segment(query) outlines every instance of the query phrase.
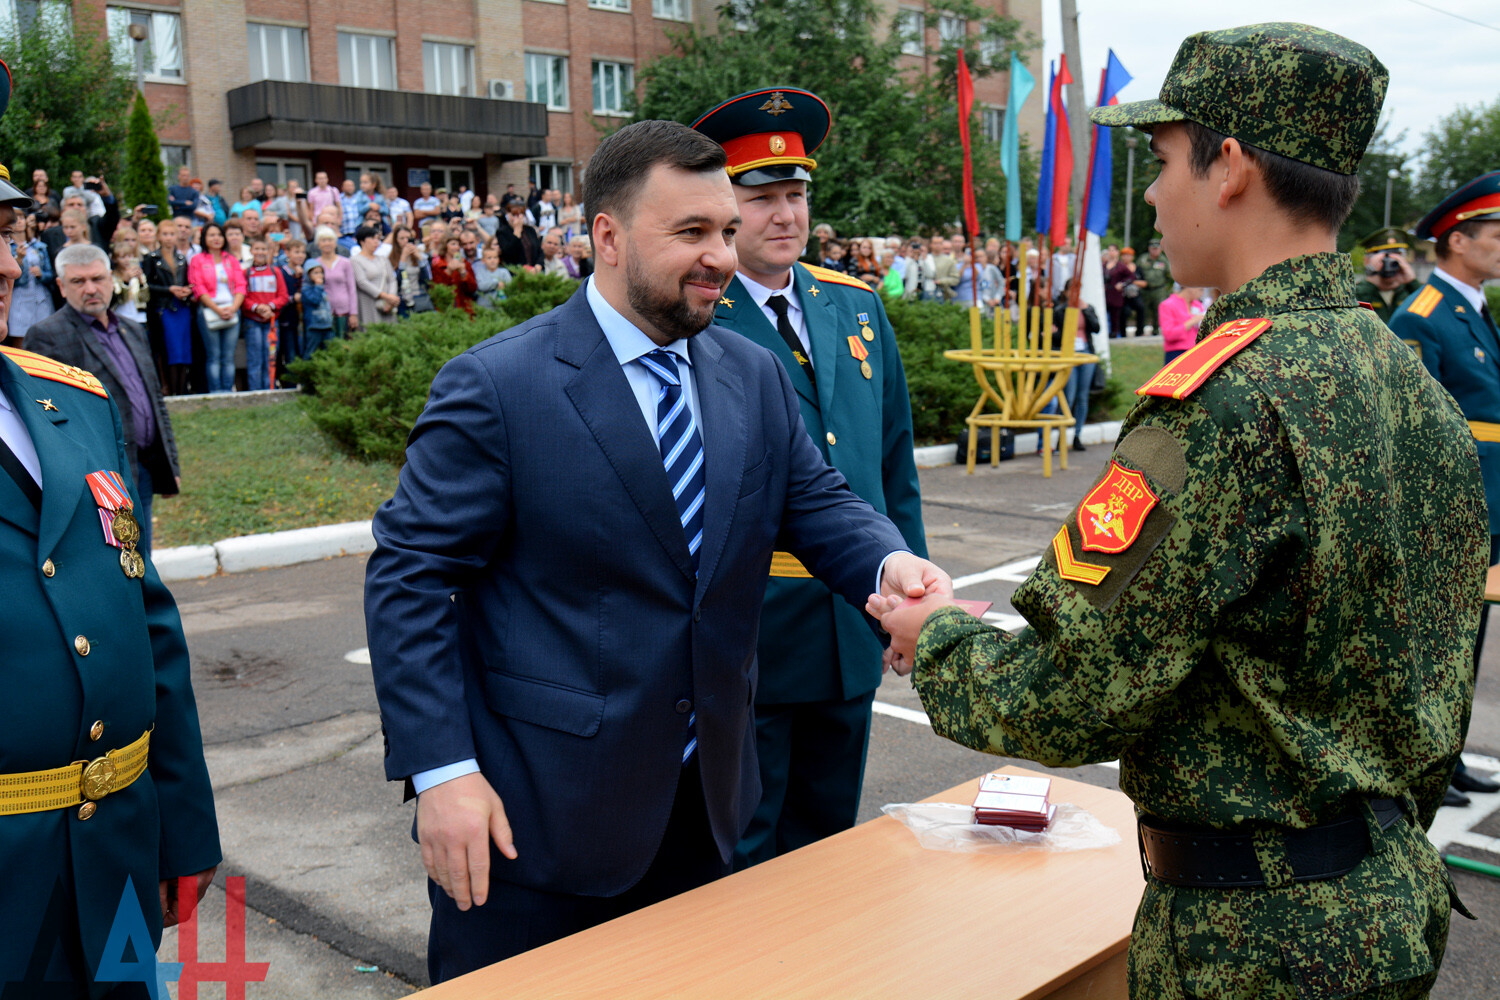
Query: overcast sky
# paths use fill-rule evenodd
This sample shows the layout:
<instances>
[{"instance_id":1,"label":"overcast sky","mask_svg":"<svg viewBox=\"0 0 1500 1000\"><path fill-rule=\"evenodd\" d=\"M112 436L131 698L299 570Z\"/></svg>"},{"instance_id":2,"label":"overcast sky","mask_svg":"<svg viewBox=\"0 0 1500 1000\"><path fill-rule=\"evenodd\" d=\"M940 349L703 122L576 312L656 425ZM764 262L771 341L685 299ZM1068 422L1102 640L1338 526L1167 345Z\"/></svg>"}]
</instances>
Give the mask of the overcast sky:
<instances>
[{"instance_id":1,"label":"overcast sky","mask_svg":"<svg viewBox=\"0 0 1500 1000\"><path fill-rule=\"evenodd\" d=\"M1493 0L1422 0L1423 6L1413 0L1264 0L1248 5L1217 4L1200 0L1077 0L1085 90L1090 104L1096 99L1099 77L1110 47L1135 79L1119 95L1121 102L1155 98L1181 40L1194 32L1262 21L1298 21L1338 32L1370 48L1391 72L1391 82L1383 109L1391 121L1390 136L1407 131L1402 149L1414 153L1431 123L1463 104L1492 103L1500 98L1500 4ZM1058 0L1044 0L1044 65L1063 51ZM1433 6L1490 26L1484 27L1437 12ZM1042 97L1046 82L1043 77L1030 101Z\"/></svg>"}]
</instances>

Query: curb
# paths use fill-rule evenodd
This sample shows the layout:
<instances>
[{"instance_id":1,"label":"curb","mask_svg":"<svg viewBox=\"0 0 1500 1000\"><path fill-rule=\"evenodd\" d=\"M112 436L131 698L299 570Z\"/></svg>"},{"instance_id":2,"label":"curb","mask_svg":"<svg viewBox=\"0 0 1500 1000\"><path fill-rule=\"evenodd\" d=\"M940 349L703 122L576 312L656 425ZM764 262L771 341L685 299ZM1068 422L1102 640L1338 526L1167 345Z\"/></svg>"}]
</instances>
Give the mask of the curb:
<instances>
[{"instance_id":1,"label":"curb","mask_svg":"<svg viewBox=\"0 0 1500 1000\"><path fill-rule=\"evenodd\" d=\"M189 580L220 574L286 566L340 556L371 552L375 547L371 521L367 520L222 539L210 545L195 545L158 549L151 556L161 580L169 582ZM918 468L937 468L957 464L956 445L946 444L913 449ZM1079 436L1085 445L1112 442L1119 436L1120 423L1115 421L1099 424L1086 424Z\"/></svg>"}]
</instances>

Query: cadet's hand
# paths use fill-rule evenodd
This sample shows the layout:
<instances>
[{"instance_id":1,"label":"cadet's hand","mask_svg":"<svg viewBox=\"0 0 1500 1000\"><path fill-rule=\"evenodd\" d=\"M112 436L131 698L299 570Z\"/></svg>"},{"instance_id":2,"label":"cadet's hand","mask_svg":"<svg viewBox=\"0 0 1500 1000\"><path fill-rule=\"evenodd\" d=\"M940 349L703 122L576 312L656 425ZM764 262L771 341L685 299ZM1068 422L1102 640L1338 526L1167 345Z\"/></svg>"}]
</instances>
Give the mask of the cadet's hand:
<instances>
[{"instance_id":1,"label":"cadet's hand","mask_svg":"<svg viewBox=\"0 0 1500 1000\"><path fill-rule=\"evenodd\" d=\"M182 908L178 896L178 879L172 878L159 881L159 894L164 928L176 925L179 921ZM196 901L201 901L216 871L217 866L196 874Z\"/></svg>"},{"instance_id":2,"label":"cadet's hand","mask_svg":"<svg viewBox=\"0 0 1500 1000\"><path fill-rule=\"evenodd\" d=\"M911 604L906 604L903 597L871 594L864 609L873 617L877 618L892 640L885 661L900 676L908 675L913 668L917 639L927 618L938 609L952 604L951 587L948 593L934 592Z\"/></svg>"},{"instance_id":3,"label":"cadet's hand","mask_svg":"<svg viewBox=\"0 0 1500 1000\"><path fill-rule=\"evenodd\" d=\"M423 863L428 875L454 900L461 911L473 905L483 905L487 898L490 867L489 840L493 840L504 856L513 860L518 856L502 802L486 779L477 771L429 788L417 797L417 830Z\"/></svg>"},{"instance_id":4,"label":"cadet's hand","mask_svg":"<svg viewBox=\"0 0 1500 1000\"><path fill-rule=\"evenodd\" d=\"M886 560L880 586L882 594L918 598L937 593L951 597L953 593L952 581L948 574L931 562L908 552L898 552L889 556Z\"/></svg>"}]
</instances>

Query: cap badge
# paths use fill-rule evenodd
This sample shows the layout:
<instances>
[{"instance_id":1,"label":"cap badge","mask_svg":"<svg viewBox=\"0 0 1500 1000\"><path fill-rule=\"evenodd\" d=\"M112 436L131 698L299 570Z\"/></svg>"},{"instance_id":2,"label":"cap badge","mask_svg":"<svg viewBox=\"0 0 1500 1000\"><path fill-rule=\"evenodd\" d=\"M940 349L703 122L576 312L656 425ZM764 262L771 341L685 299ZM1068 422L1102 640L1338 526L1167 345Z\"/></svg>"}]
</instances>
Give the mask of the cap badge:
<instances>
[{"instance_id":1,"label":"cap badge","mask_svg":"<svg viewBox=\"0 0 1500 1000\"><path fill-rule=\"evenodd\" d=\"M794 107L785 99L783 92L775 91L765 103L761 105L759 110L766 111L773 116L778 116Z\"/></svg>"},{"instance_id":2,"label":"cap badge","mask_svg":"<svg viewBox=\"0 0 1500 1000\"><path fill-rule=\"evenodd\" d=\"M786 143L783 137L779 135L771 135L769 142L770 152L774 155L782 155L786 150Z\"/></svg>"}]
</instances>

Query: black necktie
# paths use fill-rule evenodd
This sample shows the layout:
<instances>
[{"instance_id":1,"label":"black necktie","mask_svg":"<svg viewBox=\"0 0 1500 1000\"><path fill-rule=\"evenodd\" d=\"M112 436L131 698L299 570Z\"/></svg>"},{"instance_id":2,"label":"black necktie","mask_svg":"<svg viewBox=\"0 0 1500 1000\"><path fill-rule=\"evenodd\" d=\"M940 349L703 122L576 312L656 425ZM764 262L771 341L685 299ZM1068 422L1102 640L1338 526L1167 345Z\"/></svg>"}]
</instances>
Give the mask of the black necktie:
<instances>
[{"instance_id":1,"label":"black necktie","mask_svg":"<svg viewBox=\"0 0 1500 1000\"><path fill-rule=\"evenodd\" d=\"M0 438L0 466L14 481L36 510L40 511L42 497L40 488L29 472L4 440Z\"/></svg>"},{"instance_id":2,"label":"black necktie","mask_svg":"<svg viewBox=\"0 0 1500 1000\"><path fill-rule=\"evenodd\" d=\"M1493 317L1486 304L1481 306L1480 312L1481 316L1491 330L1500 334L1500 330L1497 330Z\"/></svg>"},{"instance_id":3,"label":"black necktie","mask_svg":"<svg viewBox=\"0 0 1500 1000\"><path fill-rule=\"evenodd\" d=\"M779 294L771 296L766 303L777 315L777 329L811 384L816 385L816 378L810 361L789 319L789 304L784 296Z\"/></svg>"}]
</instances>

